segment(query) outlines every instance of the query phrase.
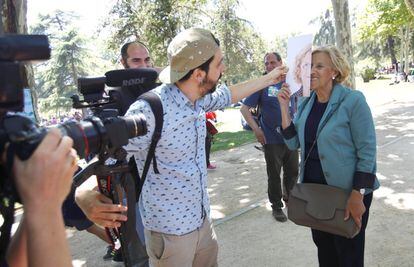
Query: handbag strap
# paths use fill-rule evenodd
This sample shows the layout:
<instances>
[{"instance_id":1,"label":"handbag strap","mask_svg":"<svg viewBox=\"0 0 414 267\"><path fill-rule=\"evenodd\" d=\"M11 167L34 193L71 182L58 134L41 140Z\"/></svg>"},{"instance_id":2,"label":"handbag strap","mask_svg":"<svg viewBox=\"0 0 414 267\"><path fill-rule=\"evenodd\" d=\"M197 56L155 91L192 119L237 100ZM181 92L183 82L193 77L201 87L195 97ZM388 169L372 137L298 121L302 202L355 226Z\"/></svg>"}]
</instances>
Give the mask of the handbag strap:
<instances>
[{"instance_id":1,"label":"handbag strap","mask_svg":"<svg viewBox=\"0 0 414 267\"><path fill-rule=\"evenodd\" d=\"M307 161L309 157L311 152L315 146L320 133L326 124L332 116L339 108L343 102L344 102L347 97L349 93L344 97L343 97L341 101L334 110L329 113L327 118L325 119L323 124L319 130L310 148L306 157L305 158L304 162L301 167L299 172L298 177L300 177L302 173ZM314 100L317 101L317 99Z\"/></svg>"}]
</instances>

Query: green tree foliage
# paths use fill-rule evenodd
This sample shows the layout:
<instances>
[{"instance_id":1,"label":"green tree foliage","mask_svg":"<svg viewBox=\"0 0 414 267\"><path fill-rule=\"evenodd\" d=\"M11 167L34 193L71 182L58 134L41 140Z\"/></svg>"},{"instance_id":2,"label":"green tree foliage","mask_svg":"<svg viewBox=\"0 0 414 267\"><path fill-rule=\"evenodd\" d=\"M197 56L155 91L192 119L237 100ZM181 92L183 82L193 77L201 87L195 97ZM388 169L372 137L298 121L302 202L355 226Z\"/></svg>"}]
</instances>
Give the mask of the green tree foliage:
<instances>
[{"instance_id":1,"label":"green tree foliage","mask_svg":"<svg viewBox=\"0 0 414 267\"><path fill-rule=\"evenodd\" d=\"M405 0L405 3L408 9L414 17L414 0Z\"/></svg>"},{"instance_id":2,"label":"green tree foliage","mask_svg":"<svg viewBox=\"0 0 414 267\"><path fill-rule=\"evenodd\" d=\"M356 47L357 47L356 52L356 58L360 60L363 60L369 58L374 62L375 67L379 67L380 64L384 61L384 57L388 54L387 45L379 39L373 38L368 38L370 39L366 39L363 41L358 41Z\"/></svg>"},{"instance_id":3,"label":"green tree foliage","mask_svg":"<svg viewBox=\"0 0 414 267\"><path fill-rule=\"evenodd\" d=\"M206 4L205 0L141 0L118 0L109 13L102 29L109 29L111 37L108 43L108 48L114 52L114 54L119 55L119 49L122 44L128 41L135 40L139 40L147 44L155 61L155 65L164 66L167 64L166 48L174 36L184 29L194 25L201 25L201 18L207 15L200 9ZM114 61L120 57L118 56L112 60Z\"/></svg>"},{"instance_id":4,"label":"green tree foliage","mask_svg":"<svg viewBox=\"0 0 414 267\"><path fill-rule=\"evenodd\" d=\"M30 29L31 34L42 34L47 35L49 39L54 40L60 38L61 34L74 20L79 19L79 16L72 12L66 12L61 10L57 10L50 14L39 14L38 18L38 22ZM53 46L53 41L52 44Z\"/></svg>"},{"instance_id":5,"label":"green tree foliage","mask_svg":"<svg viewBox=\"0 0 414 267\"><path fill-rule=\"evenodd\" d=\"M397 33L401 26L404 26L413 22L413 16L409 12L403 0L370 0L368 6L367 15L371 17L372 21L372 25L367 25L367 34L373 33L377 33L381 35L384 33L388 34Z\"/></svg>"},{"instance_id":6,"label":"green tree foliage","mask_svg":"<svg viewBox=\"0 0 414 267\"><path fill-rule=\"evenodd\" d=\"M77 93L77 79L82 76L86 76L90 67L90 56L86 45L87 41L72 24L73 20L78 17L72 13L66 13L59 10L52 14L40 15L38 23L32 27L31 33L42 34L46 34L49 38L52 49L52 56L50 60L36 66L35 69L36 82L35 89L40 99L40 107L42 112L52 111L57 114L61 111L68 111L71 107L71 101L70 96Z\"/></svg>"},{"instance_id":7,"label":"green tree foliage","mask_svg":"<svg viewBox=\"0 0 414 267\"><path fill-rule=\"evenodd\" d=\"M288 42L289 38L294 37L301 35L301 33L296 32L281 36L276 36L270 43L270 50L268 51L280 53L282 60L286 60L287 58L287 50ZM262 59L263 61L263 56Z\"/></svg>"},{"instance_id":8,"label":"green tree foliage","mask_svg":"<svg viewBox=\"0 0 414 267\"><path fill-rule=\"evenodd\" d=\"M223 78L228 84L233 84L259 75L263 69L263 58L266 51L264 42L260 35L256 33L250 23L247 21L238 17L236 11L239 5L239 0L217 0L213 3L217 10L214 13L214 19L211 27L221 42L221 47L225 56L225 62L227 69Z\"/></svg>"},{"instance_id":9,"label":"green tree foliage","mask_svg":"<svg viewBox=\"0 0 414 267\"><path fill-rule=\"evenodd\" d=\"M116 57L112 60L119 60L119 49L123 43L137 39L147 44L156 65L165 67L168 63L166 54L168 45L177 34L184 29L191 27L201 27L209 29L215 34L221 42L221 47L225 55L225 62L228 67L223 79L229 83L235 83L259 75L262 69L262 59L265 52L265 43L249 22L237 16L236 11L239 5L239 0L216 0L212 1L200 0L118 0L110 12L106 21L103 26L103 30L109 30L111 35L108 47Z\"/></svg>"},{"instance_id":10,"label":"green tree foliage","mask_svg":"<svg viewBox=\"0 0 414 267\"><path fill-rule=\"evenodd\" d=\"M360 37L362 41L367 42L370 40L380 40L382 44L383 49L387 49L393 65L397 62L396 55L399 51L402 54L407 54L407 50L409 50L409 45L406 44L410 42L412 30L414 25L414 18L407 8L404 0L369 0L365 15L362 19L363 23L360 29ZM405 56L401 56L402 61L404 61ZM397 51L394 51L394 45L395 47Z\"/></svg>"},{"instance_id":11,"label":"green tree foliage","mask_svg":"<svg viewBox=\"0 0 414 267\"><path fill-rule=\"evenodd\" d=\"M314 44L318 46L329 45L335 45L335 23L332 9L327 9L324 13L314 19L310 21L310 24L319 24L320 26L318 32L315 34L314 39Z\"/></svg>"},{"instance_id":12,"label":"green tree foliage","mask_svg":"<svg viewBox=\"0 0 414 267\"><path fill-rule=\"evenodd\" d=\"M354 52L355 50L355 57L357 60L357 72L363 76L366 71L370 68L377 68L384 64L387 58L391 57L395 59L394 40L392 36L389 36L386 41L381 38L379 38L375 35L368 35L362 36L361 29L367 28L364 24L367 20L363 17L367 15L365 13L361 18L357 19L359 24L363 26L355 29L358 33L355 37Z\"/></svg>"},{"instance_id":13,"label":"green tree foliage","mask_svg":"<svg viewBox=\"0 0 414 267\"><path fill-rule=\"evenodd\" d=\"M271 52L276 52L280 54L282 59L286 59L287 57L287 48L288 36L276 36L270 43L270 48Z\"/></svg>"}]
</instances>

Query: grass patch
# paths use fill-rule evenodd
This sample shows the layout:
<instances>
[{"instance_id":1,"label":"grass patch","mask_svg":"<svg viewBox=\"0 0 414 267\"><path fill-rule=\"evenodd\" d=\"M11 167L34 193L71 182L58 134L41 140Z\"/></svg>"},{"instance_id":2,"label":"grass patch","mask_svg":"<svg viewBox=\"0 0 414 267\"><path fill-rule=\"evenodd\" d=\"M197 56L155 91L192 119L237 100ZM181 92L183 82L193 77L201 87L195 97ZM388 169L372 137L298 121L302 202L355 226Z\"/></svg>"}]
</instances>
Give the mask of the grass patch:
<instances>
[{"instance_id":1,"label":"grass patch","mask_svg":"<svg viewBox=\"0 0 414 267\"><path fill-rule=\"evenodd\" d=\"M225 150L243 145L247 143L250 143L256 141L256 138L252 131L248 131L242 130L243 131L233 132L220 132L214 136L213 143L211 148L211 152L213 152L221 150Z\"/></svg>"}]
</instances>

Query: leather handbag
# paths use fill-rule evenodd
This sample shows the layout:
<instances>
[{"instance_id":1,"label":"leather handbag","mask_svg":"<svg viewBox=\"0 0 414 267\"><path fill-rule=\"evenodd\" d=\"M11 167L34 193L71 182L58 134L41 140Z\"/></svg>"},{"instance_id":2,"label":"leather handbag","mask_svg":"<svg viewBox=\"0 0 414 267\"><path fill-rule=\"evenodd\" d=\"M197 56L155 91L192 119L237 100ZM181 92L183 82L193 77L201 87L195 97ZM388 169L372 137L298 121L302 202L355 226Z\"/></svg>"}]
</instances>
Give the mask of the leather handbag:
<instances>
[{"instance_id":1,"label":"leather handbag","mask_svg":"<svg viewBox=\"0 0 414 267\"><path fill-rule=\"evenodd\" d=\"M347 221L344 221L345 213L345 209L349 195L345 190L330 185L309 183L299 183L294 186L289 195L288 204L288 218L296 224L314 229L349 238L352 238L358 234L360 230L351 216ZM318 136L315 139L302 166L299 177L308 159L310 154L316 143ZM337 108L330 113L325 121L325 124L321 125L319 133L321 132L326 123L340 106L339 104ZM341 104L345 100L342 99Z\"/></svg>"},{"instance_id":2,"label":"leather handbag","mask_svg":"<svg viewBox=\"0 0 414 267\"><path fill-rule=\"evenodd\" d=\"M349 195L346 191L340 188L322 184L305 183L301 183L294 186L290 193L288 203L288 218L296 224L314 229L349 238L352 238L358 234L360 229L359 228L351 217L346 221L344 221L345 213L345 209Z\"/></svg>"}]
</instances>

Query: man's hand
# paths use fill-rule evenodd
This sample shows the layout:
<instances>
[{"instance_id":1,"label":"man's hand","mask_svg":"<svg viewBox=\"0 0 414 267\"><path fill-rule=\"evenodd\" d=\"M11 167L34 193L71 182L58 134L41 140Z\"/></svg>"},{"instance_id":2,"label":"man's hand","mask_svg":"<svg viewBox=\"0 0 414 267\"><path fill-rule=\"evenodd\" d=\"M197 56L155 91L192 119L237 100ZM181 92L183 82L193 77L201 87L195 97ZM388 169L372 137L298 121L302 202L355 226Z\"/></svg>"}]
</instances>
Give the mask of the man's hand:
<instances>
[{"instance_id":1,"label":"man's hand","mask_svg":"<svg viewBox=\"0 0 414 267\"><path fill-rule=\"evenodd\" d=\"M363 201L364 196L356 190L352 190L352 191L348 200L345 212L345 216L344 220L348 220L350 215L351 215L353 219L359 228L361 228L362 224L362 215L365 213L366 209L364 204Z\"/></svg>"},{"instance_id":2,"label":"man's hand","mask_svg":"<svg viewBox=\"0 0 414 267\"><path fill-rule=\"evenodd\" d=\"M78 205L88 218L95 223L104 227L113 228L122 226L120 222L127 220L127 216L122 213L127 212L127 207L120 205L113 204L112 200L108 198L102 194L96 191L92 190L77 190L75 196L75 200Z\"/></svg>"},{"instance_id":3,"label":"man's hand","mask_svg":"<svg viewBox=\"0 0 414 267\"><path fill-rule=\"evenodd\" d=\"M266 75L270 80L270 84L276 84L280 82L285 81L287 72L289 70L287 66L283 65L278 67L277 67L267 74Z\"/></svg>"},{"instance_id":4,"label":"man's hand","mask_svg":"<svg viewBox=\"0 0 414 267\"><path fill-rule=\"evenodd\" d=\"M38 147L28 160L22 162L16 155L14 159L13 171L17 188L25 208L25 213L33 209L35 212L60 210L63 202L70 190L73 175L77 168L77 153L72 147L73 143L72 139L66 136L62 137L59 129L52 129L45 137Z\"/></svg>"},{"instance_id":5,"label":"man's hand","mask_svg":"<svg viewBox=\"0 0 414 267\"><path fill-rule=\"evenodd\" d=\"M230 86L229 88L231 92L231 103L237 103L242 99L254 93L259 90L278 83L285 80L288 69L286 66L279 66L273 70L269 73L256 79L251 80L246 82L239 83L235 85Z\"/></svg>"},{"instance_id":6,"label":"man's hand","mask_svg":"<svg viewBox=\"0 0 414 267\"><path fill-rule=\"evenodd\" d=\"M256 135L257 140L260 144L265 145L266 142L264 133L262 129L260 128L256 128L254 131L255 137Z\"/></svg>"},{"instance_id":7,"label":"man's hand","mask_svg":"<svg viewBox=\"0 0 414 267\"><path fill-rule=\"evenodd\" d=\"M29 159L22 161L15 155L13 167L14 178L18 192L24 205L24 216L20 226L11 242L7 257L8 262L10 266L71 266L71 259L66 237L61 208L63 202L70 190L73 175L77 168L77 153L72 147L73 143L72 139L66 136L62 137L59 129L52 129L44 138Z\"/></svg>"},{"instance_id":8,"label":"man's hand","mask_svg":"<svg viewBox=\"0 0 414 267\"><path fill-rule=\"evenodd\" d=\"M254 133L257 139L257 141L263 145L266 143L265 137L263 131L257 123L253 117L249 109L250 109L250 107L244 104L242 104L240 110L241 113L244 118Z\"/></svg>"}]
</instances>

